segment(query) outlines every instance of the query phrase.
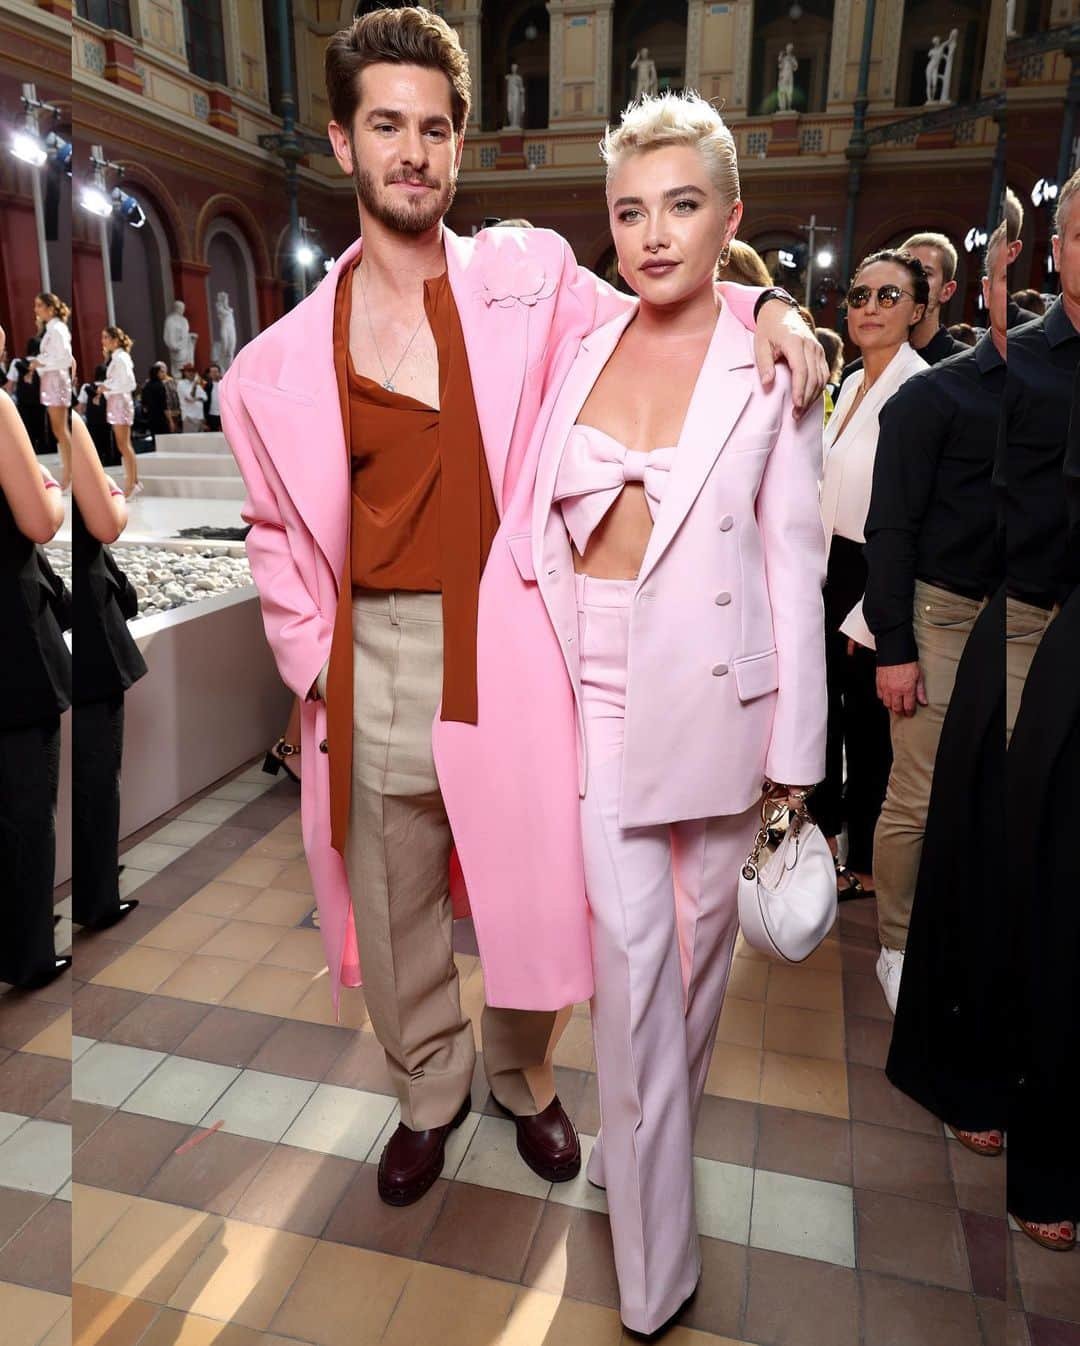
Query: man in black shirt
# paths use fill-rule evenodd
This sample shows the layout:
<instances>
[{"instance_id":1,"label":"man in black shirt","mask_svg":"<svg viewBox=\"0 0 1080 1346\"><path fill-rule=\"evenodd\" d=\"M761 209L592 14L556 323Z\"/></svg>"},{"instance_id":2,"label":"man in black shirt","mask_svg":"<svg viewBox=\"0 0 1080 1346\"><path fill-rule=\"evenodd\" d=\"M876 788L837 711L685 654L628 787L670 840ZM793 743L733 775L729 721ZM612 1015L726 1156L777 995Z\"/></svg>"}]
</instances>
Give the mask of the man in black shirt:
<instances>
[{"instance_id":1,"label":"man in black shirt","mask_svg":"<svg viewBox=\"0 0 1080 1346\"><path fill-rule=\"evenodd\" d=\"M865 528L868 574L863 613L876 641L878 695L891 713L893 765L874 841L874 872L881 946L878 974L891 1010L895 1007L921 854L935 758L960 656L985 597L996 588L1002 571L996 536L992 474L1000 404L1005 385L1006 315L1008 250L1004 223L989 241L983 289L993 324L977 345L906 381L882 409L870 507Z\"/></svg>"}]
</instances>

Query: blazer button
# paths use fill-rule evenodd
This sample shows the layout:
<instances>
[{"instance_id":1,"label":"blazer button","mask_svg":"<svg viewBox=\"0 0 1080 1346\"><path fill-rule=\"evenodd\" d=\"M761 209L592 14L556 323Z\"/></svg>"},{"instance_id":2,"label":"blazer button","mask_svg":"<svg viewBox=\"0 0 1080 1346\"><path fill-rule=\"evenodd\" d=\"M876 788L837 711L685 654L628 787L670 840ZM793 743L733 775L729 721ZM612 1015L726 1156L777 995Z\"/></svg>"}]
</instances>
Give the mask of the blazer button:
<instances>
[{"instance_id":1,"label":"blazer button","mask_svg":"<svg viewBox=\"0 0 1080 1346\"><path fill-rule=\"evenodd\" d=\"M729 670L727 664L722 663L715 665L712 669L713 676L721 677L727 674Z\"/></svg>"},{"instance_id":2,"label":"blazer button","mask_svg":"<svg viewBox=\"0 0 1080 1346\"><path fill-rule=\"evenodd\" d=\"M728 514L721 519L719 525L720 530L725 532L731 530L734 524L734 519L732 515Z\"/></svg>"},{"instance_id":3,"label":"blazer button","mask_svg":"<svg viewBox=\"0 0 1080 1346\"><path fill-rule=\"evenodd\" d=\"M320 742L319 747L320 752L325 753L329 753L328 741L325 739Z\"/></svg>"},{"instance_id":4,"label":"blazer button","mask_svg":"<svg viewBox=\"0 0 1080 1346\"><path fill-rule=\"evenodd\" d=\"M732 597L731 592L723 591L716 595L715 602L717 606L725 606L731 603Z\"/></svg>"}]
</instances>

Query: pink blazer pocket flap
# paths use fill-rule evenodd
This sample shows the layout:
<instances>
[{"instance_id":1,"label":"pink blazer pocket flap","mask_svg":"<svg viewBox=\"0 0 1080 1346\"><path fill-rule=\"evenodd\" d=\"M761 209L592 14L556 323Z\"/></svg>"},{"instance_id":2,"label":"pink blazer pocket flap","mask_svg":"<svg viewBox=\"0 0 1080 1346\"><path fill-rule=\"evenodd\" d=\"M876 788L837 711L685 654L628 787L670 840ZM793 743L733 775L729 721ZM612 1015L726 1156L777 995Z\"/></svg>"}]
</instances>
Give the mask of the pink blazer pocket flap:
<instances>
[{"instance_id":1,"label":"pink blazer pocket flap","mask_svg":"<svg viewBox=\"0 0 1080 1346\"><path fill-rule=\"evenodd\" d=\"M748 701L778 689L778 659L777 650L773 649L762 653L744 656L733 660L733 668L737 690L740 701Z\"/></svg>"},{"instance_id":2,"label":"pink blazer pocket flap","mask_svg":"<svg viewBox=\"0 0 1080 1346\"><path fill-rule=\"evenodd\" d=\"M530 533L523 533L507 537L507 543L513 559L522 579L529 583L536 583L535 569L532 557L532 542Z\"/></svg>"}]
</instances>

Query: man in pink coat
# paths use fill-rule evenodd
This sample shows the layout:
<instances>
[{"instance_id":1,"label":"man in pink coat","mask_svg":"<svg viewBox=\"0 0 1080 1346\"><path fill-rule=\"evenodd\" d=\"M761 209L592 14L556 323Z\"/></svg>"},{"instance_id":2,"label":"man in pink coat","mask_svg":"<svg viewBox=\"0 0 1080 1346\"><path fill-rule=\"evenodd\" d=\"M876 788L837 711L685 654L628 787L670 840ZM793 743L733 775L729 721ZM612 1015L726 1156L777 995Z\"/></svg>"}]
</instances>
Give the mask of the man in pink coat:
<instances>
[{"instance_id":1,"label":"man in pink coat","mask_svg":"<svg viewBox=\"0 0 1080 1346\"><path fill-rule=\"evenodd\" d=\"M379 1194L397 1206L420 1199L441 1173L446 1136L468 1113L475 1052L472 1025L460 1007L447 876L451 846L457 847L476 929L485 983L484 1062L493 1097L516 1122L521 1157L547 1181L567 1181L581 1167L577 1137L555 1094L551 1055L565 1008L591 996L592 983L579 825L574 709L559 647L536 587L522 580L520 551L527 557L539 411L546 391L564 377L582 338L630 302L577 265L565 241L547 231L492 230L462 240L441 223L453 198L470 96L467 60L452 29L426 9L406 8L371 13L330 39L326 63L331 138L339 164L355 180L362 234L311 296L242 351L222 384L222 421L247 486L248 550L268 637L284 681L302 698L303 829L335 1002L341 982L357 985L362 961L367 1008L401 1104L401 1122L379 1162ZM786 359L809 401L825 378L818 343L786 304L766 301L756 342L759 367L768 379L775 353ZM749 327L764 293L730 286L725 297Z\"/></svg>"}]
</instances>

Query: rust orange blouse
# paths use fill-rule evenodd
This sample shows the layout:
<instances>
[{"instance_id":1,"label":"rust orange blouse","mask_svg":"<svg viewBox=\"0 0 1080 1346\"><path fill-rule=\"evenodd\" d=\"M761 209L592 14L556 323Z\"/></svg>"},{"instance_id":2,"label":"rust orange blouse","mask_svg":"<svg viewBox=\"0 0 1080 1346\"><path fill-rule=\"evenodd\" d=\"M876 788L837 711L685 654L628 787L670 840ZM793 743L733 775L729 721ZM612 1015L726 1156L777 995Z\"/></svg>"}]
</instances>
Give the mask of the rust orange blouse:
<instances>
[{"instance_id":1,"label":"rust orange blouse","mask_svg":"<svg viewBox=\"0 0 1080 1346\"><path fill-rule=\"evenodd\" d=\"M327 695L333 846L343 854L348 821L351 774L353 677L352 670L351 594L353 587L442 593L444 632L442 719L477 722L476 629L480 578L499 520L484 453L460 321L447 274L424 282L425 309L438 351L440 408L436 410L355 373L348 351L354 265L342 272L336 293L334 347L339 390L352 470L350 543L332 643Z\"/></svg>"}]
</instances>

